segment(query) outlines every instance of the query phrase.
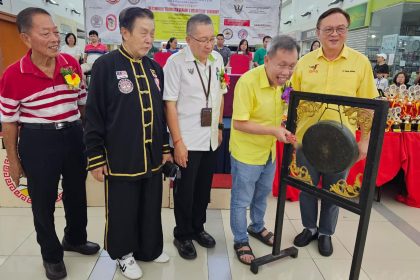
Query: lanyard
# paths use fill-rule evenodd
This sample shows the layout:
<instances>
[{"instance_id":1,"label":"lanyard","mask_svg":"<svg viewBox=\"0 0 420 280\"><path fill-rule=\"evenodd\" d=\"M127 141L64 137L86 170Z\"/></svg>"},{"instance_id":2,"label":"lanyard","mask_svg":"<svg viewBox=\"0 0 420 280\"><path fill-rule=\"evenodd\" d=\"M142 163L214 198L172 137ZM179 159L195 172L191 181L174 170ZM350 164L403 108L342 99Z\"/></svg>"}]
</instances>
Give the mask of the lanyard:
<instances>
[{"instance_id":1,"label":"lanyard","mask_svg":"<svg viewBox=\"0 0 420 280\"><path fill-rule=\"evenodd\" d=\"M198 72L203 89L206 99L206 108L208 108L208 100L210 92L211 78L211 67L209 64L209 70L208 87L206 92L206 90L203 79L202 78L201 73L199 69L196 61L194 61L196 68Z\"/></svg>"}]
</instances>

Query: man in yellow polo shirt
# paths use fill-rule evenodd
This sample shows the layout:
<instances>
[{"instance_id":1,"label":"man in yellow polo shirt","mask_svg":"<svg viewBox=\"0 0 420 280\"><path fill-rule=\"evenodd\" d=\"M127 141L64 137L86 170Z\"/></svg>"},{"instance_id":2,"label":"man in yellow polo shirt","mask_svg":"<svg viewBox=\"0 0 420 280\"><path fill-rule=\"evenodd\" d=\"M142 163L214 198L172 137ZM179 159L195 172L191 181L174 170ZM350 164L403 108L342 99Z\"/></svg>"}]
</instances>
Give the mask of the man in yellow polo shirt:
<instances>
[{"instance_id":1,"label":"man in yellow polo shirt","mask_svg":"<svg viewBox=\"0 0 420 280\"><path fill-rule=\"evenodd\" d=\"M321 42L322 48L308 54L301 58L297 65L292 78L293 89L298 91L366 98L375 98L377 94L370 63L365 56L345 45L350 18L346 12L338 8L332 8L322 14L319 18L317 24L317 34ZM319 223L317 227L318 203L317 198L305 192L300 193L300 205L302 221L304 229L294 240L294 244L299 247L307 246L312 240L318 239L318 248L321 255L330 256L333 252L331 237L334 233L338 217L338 206L323 200L322 199ZM302 152L297 150L297 165L307 167L311 177L313 185L317 185L321 176L323 188L327 189L339 180L347 178L348 170L337 174L321 174L307 161ZM298 142L301 142L304 132L319 120L322 114L322 120L333 120L340 121L340 114L335 110L319 111L315 116L301 120L298 124L296 134ZM359 160L366 156L370 134L362 132L362 140L358 143L359 149ZM354 132L357 128L349 124L347 116L342 115L343 124Z\"/></svg>"},{"instance_id":2,"label":"man in yellow polo shirt","mask_svg":"<svg viewBox=\"0 0 420 280\"><path fill-rule=\"evenodd\" d=\"M231 211L230 217L231 227L234 237L234 248L238 258L241 262L249 265L254 258L252 251L249 245L247 232L267 245L272 246L273 242L273 234L264 227L264 217L267 204L267 197L271 190L275 169L276 144L277 140L287 143L291 133L281 126L283 107L281 96L283 87L290 78L297 61L299 48L295 40L287 36L274 37L265 59L265 64L253 69L242 76L235 87L230 143L231 159L231 170L233 182L231 196ZM251 209L251 224L247 229L246 207Z\"/></svg>"}]
</instances>

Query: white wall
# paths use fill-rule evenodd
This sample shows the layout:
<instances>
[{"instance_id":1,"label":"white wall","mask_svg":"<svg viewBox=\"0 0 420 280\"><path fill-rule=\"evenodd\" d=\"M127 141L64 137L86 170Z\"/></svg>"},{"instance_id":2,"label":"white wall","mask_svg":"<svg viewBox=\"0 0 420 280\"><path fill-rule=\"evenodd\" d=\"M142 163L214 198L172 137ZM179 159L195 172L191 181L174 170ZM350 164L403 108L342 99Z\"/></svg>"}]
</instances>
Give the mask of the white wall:
<instances>
[{"instance_id":1,"label":"white wall","mask_svg":"<svg viewBox=\"0 0 420 280\"><path fill-rule=\"evenodd\" d=\"M66 24L71 23L74 28L73 32L76 33L76 28L83 29L84 31L84 17L83 0L73 0L69 1L65 0L54 0L59 4L58 6L50 4L45 3L45 0L3 0L3 5L0 5L0 11L15 15L25 8L30 7L39 7L44 9L51 13L56 23L59 27L62 20L66 21ZM81 12L80 16L70 11L74 8Z\"/></svg>"},{"instance_id":2,"label":"white wall","mask_svg":"<svg viewBox=\"0 0 420 280\"><path fill-rule=\"evenodd\" d=\"M329 6L327 5L335 0L333 0L285 0L283 5L281 13L280 33L286 34L299 32L309 30L315 28L318 17L324 12L330 8L335 7L339 7L345 9L367 2L367 0L345 0L339 4ZM311 15L303 17L301 15L308 11L311 11ZM292 23L287 25L283 23L287 21L292 18Z\"/></svg>"}]
</instances>

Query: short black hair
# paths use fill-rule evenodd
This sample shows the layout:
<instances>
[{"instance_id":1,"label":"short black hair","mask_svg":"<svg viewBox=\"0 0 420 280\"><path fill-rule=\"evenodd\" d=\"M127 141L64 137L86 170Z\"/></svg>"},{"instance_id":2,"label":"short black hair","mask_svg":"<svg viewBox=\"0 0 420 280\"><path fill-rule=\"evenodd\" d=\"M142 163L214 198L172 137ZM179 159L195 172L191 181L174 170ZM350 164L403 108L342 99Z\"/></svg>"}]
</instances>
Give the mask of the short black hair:
<instances>
[{"instance_id":1,"label":"short black hair","mask_svg":"<svg viewBox=\"0 0 420 280\"><path fill-rule=\"evenodd\" d=\"M68 46L68 38L71 36L73 36L75 41L75 45L76 45L77 39L75 35L76 34L69 32L71 33L67 33L65 37L65 42Z\"/></svg>"},{"instance_id":2,"label":"short black hair","mask_svg":"<svg viewBox=\"0 0 420 280\"><path fill-rule=\"evenodd\" d=\"M215 36L218 37L220 36L224 38L224 35L221 33L220 33Z\"/></svg>"},{"instance_id":3,"label":"short black hair","mask_svg":"<svg viewBox=\"0 0 420 280\"><path fill-rule=\"evenodd\" d=\"M264 36L262 41L264 42L266 39L272 39L272 37L267 35L265 36Z\"/></svg>"},{"instance_id":4,"label":"short black hair","mask_svg":"<svg viewBox=\"0 0 420 280\"><path fill-rule=\"evenodd\" d=\"M94 35L99 36L97 31L95 30L91 30L92 31L89 31L88 35L91 36L89 35Z\"/></svg>"},{"instance_id":5,"label":"short black hair","mask_svg":"<svg viewBox=\"0 0 420 280\"><path fill-rule=\"evenodd\" d=\"M300 51L300 47L296 41L296 40L289 36L285 35L281 35L279 36L275 36L272 41L270 46L269 47L267 52L267 56L273 57L277 52L279 49L290 51L297 50L298 55Z\"/></svg>"},{"instance_id":6,"label":"short black hair","mask_svg":"<svg viewBox=\"0 0 420 280\"><path fill-rule=\"evenodd\" d=\"M351 22L350 15L345 11L340 8L331 8L320 15L317 21L316 28L319 29L320 25L320 24L322 20L330 15L338 13L343 15L346 19L348 23L348 27L349 26Z\"/></svg>"},{"instance_id":7,"label":"short black hair","mask_svg":"<svg viewBox=\"0 0 420 280\"><path fill-rule=\"evenodd\" d=\"M186 30L187 35L191 35L193 32L194 27L199 24L209 25L213 25L213 23L211 19L208 15L202 14L196 14L188 19L187 23Z\"/></svg>"},{"instance_id":8,"label":"short black hair","mask_svg":"<svg viewBox=\"0 0 420 280\"><path fill-rule=\"evenodd\" d=\"M125 28L131 33L134 27L134 23L137 18L148 18L152 20L154 20L154 16L152 12L148 9L137 7L130 7L122 10L119 15L119 21L120 29Z\"/></svg>"},{"instance_id":9,"label":"short black hair","mask_svg":"<svg viewBox=\"0 0 420 280\"><path fill-rule=\"evenodd\" d=\"M19 33L23 33L26 32L32 28L32 17L38 14L42 14L46 15L51 16L47 11L41 8L33 7L28 7L19 12L16 19L16 23L18 28Z\"/></svg>"}]
</instances>

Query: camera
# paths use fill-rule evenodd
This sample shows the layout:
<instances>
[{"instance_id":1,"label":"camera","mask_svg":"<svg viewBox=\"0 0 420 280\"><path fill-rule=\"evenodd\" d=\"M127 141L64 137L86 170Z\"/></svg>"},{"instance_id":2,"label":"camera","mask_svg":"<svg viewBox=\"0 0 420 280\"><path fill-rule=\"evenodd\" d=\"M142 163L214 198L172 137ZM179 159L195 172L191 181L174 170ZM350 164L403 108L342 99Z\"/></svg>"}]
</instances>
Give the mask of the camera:
<instances>
[{"instance_id":1,"label":"camera","mask_svg":"<svg viewBox=\"0 0 420 280\"><path fill-rule=\"evenodd\" d=\"M169 161L166 161L162 168L162 171L165 177L169 178L173 178L177 177L178 171L179 171L179 167L175 164Z\"/></svg>"}]
</instances>

